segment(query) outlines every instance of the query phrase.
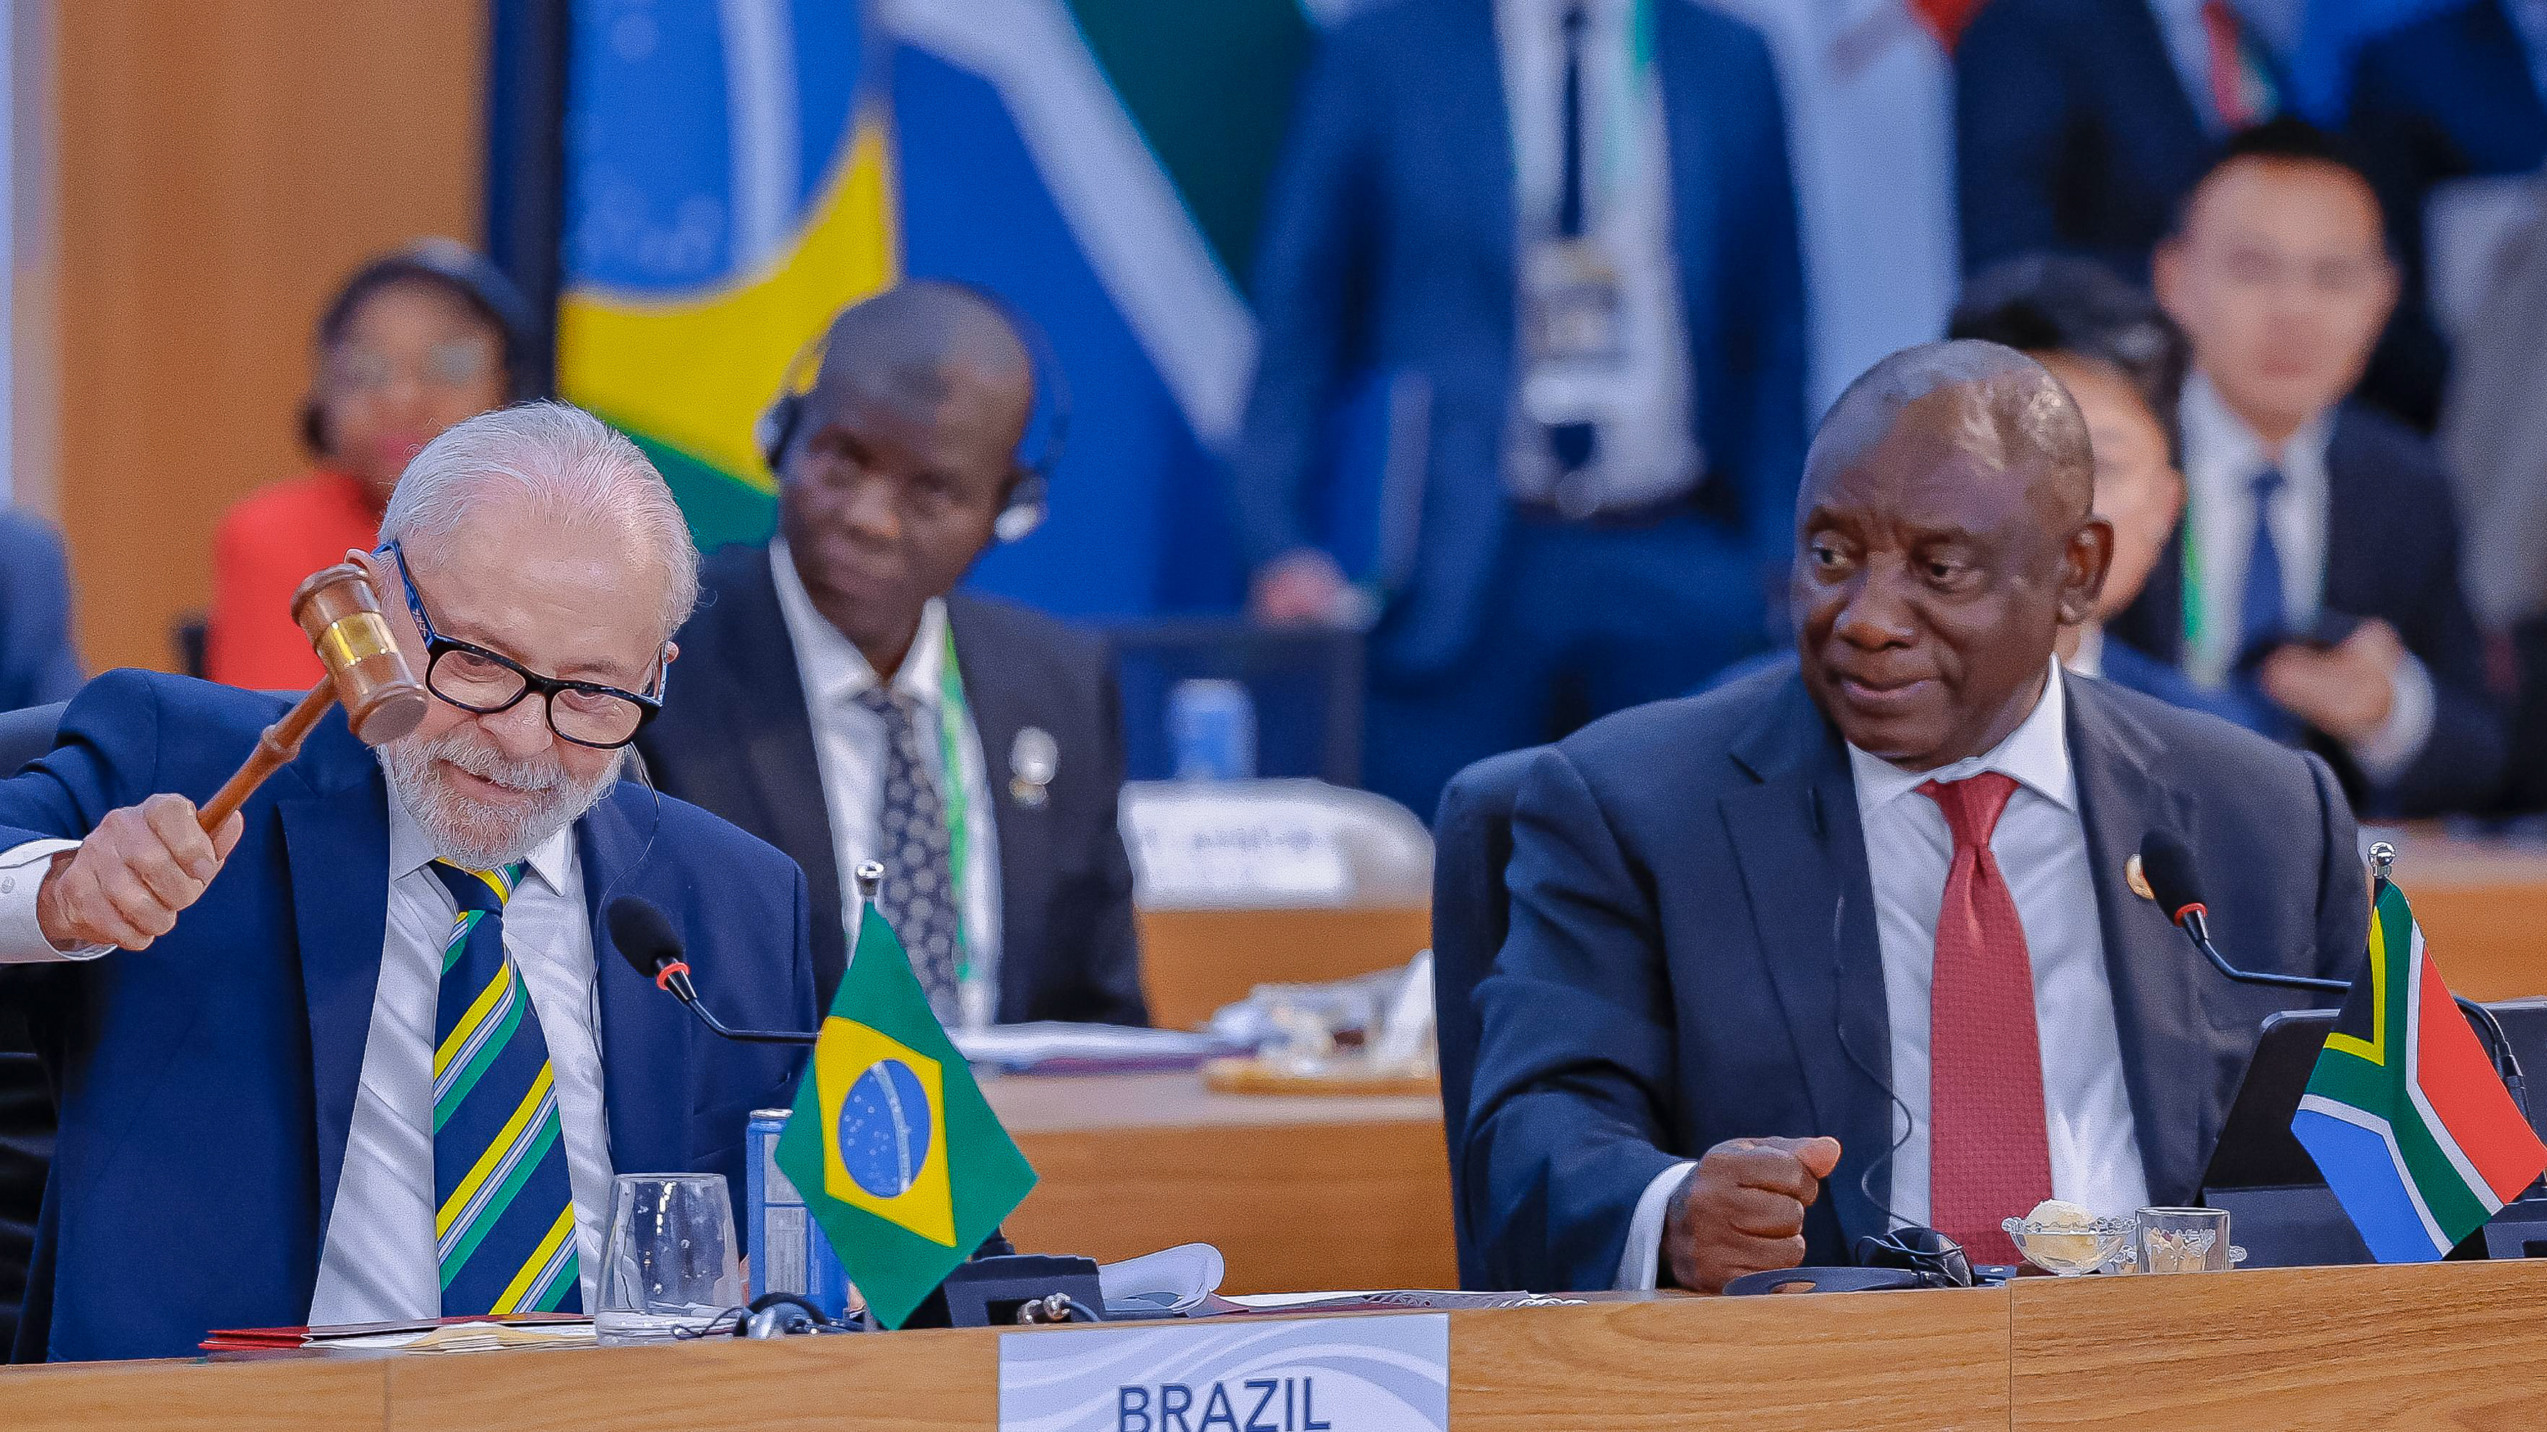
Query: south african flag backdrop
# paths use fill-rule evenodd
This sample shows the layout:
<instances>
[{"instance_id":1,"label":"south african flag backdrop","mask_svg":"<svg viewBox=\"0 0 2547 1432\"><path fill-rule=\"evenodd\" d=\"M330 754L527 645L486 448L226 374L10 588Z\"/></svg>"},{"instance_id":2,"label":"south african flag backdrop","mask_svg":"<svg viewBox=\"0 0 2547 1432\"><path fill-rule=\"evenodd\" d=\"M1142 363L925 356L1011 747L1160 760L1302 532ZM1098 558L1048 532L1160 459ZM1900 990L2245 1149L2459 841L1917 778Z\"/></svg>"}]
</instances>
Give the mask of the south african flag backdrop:
<instances>
[{"instance_id":1,"label":"south african flag backdrop","mask_svg":"<svg viewBox=\"0 0 2547 1432\"><path fill-rule=\"evenodd\" d=\"M853 955L825 1021L775 1153L775 1161L800 1193L877 1320L894 1329L1022 1202L1037 1180L1034 1171L998 1120L933 1013L897 936L871 903L864 907Z\"/></svg>"},{"instance_id":2,"label":"south african flag backdrop","mask_svg":"<svg viewBox=\"0 0 2547 1432\"><path fill-rule=\"evenodd\" d=\"M2352 989L2329 1036L2291 1126L2378 1262L2437 1261L2519 1195L2547 1164L2547 1151L2511 1099L2483 1047L2427 954L2425 940L2400 889L2383 879L2376 884L2368 948L2368 974Z\"/></svg>"}]
</instances>

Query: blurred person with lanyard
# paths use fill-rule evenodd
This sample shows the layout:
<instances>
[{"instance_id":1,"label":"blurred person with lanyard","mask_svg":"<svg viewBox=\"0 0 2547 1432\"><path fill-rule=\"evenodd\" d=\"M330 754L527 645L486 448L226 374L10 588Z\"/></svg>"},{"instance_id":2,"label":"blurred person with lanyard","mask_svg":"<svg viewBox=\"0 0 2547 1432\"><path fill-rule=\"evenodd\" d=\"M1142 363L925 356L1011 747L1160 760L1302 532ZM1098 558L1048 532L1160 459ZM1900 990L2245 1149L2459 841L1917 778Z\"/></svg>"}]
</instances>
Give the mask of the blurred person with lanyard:
<instances>
[{"instance_id":1,"label":"blurred person with lanyard","mask_svg":"<svg viewBox=\"0 0 2547 1432\"><path fill-rule=\"evenodd\" d=\"M1958 340L1893 354L1845 391L1815 437L1798 503L1791 597L1800 666L1609 717L1534 755L1513 806L1509 934L1475 995L1480 1039L1462 1189L1493 1286L1719 1289L1746 1272L1848 1262L1857 1240L1916 1225L1942 1231L1979 1264L2017 1261L2001 1221L2057 1197L2113 1218L2191 1198L2264 1016L2289 997L2208 977L2158 904L2136 891L2131 857L2154 830L2210 855L2221 941L2289 973L2342 978L2361 967L2368 915L2354 821L2324 763L2213 718L2063 671L2054 644L2091 614L2113 553L2112 524L2094 515L2086 422L2060 383L2036 362L1999 345Z\"/></svg>"},{"instance_id":2,"label":"blurred person with lanyard","mask_svg":"<svg viewBox=\"0 0 2547 1432\"><path fill-rule=\"evenodd\" d=\"M1326 31L1304 81L1270 193L1254 291L1264 334L1231 482L1259 621L1347 623L1370 617L1366 784L1426 814L1449 775L1482 756L1555 737L1599 714L1682 690L1767 644L1766 601L1789 550L1786 518L1803 452L1806 312L1784 109L1767 45L1756 30L1693 0L1411 0L1367 9ZM1339 430L1373 393L1386 395L1391 471L1382 485L1381 560L1368 590L1354 587L1322 540Z\"/></svg>"},{"instance_id":3,"label":"blurred person with lanyard","mask_svg":"<svg viewBox=\"0 0 2547 1432\"><path fill-rule=\"evenodd\" d=\"M1047 345L1029 343L1027 321L989 293L947 281L912 280L846 309L797 357L758 435L779 485L779 534L768 543L727 547L706 561L704 606L679 635L690 660L641 749L662 788L728 818L795 857L809 879L817 991L826 1005L844 970L857 916L848 873L870 858L886 868L878 905L902 939L941 1022L953 1029L1042 1020L1145 1024L1130 867L1117 822L1124 757L1114 666L1100 639L1037 612L955 589L991 545L1030 532L1050 502L1045 479L1067 421Z\"/></svg>"},{"instance_id":4,"label":"blurred person with lanyard","mask_svg":"<svg viewBox=\"0 0 2547 1432\"><path fill-rule=\"evenodd\" d=\"M2196 366L2181 403L2182 444L2190 515L2138 601L2112 624L2116 633L2212 689L2243 688L2270 705L2283 735L2326 755L2365 814L2408 817L2487 809L2496 801L2507 757L2503 719L2487 691L2484 648L2462 588L2452 483L2433 444L2395 421L2348 401L2395 299L2398 283L2373 189L2336 140L2296 119L2281 119L2238 136L2187 199L2177 230L2156 256L2156 294L2192 341Z\"/></svg>"},{"instance_id":5,"label":"blurred person with lanyard","mask_svg":"<svg viewBox=\"0 0 2547 1432\"><path fill-rule=\"evenodd\" d=\"M216 682L259 689L305 689L324 673L291 615L290 598L303 578L352 549L369 549L398 475L426 444L457 421L528 396L531 310L510 281L486 259L451 239L428 239L365 264L343 283L317 321L313 385L301 411L301 441L320 465L304 476L260 489L228 509L215 533L214 594L206 631L205 675Z\"/></svg>"},{"instance_id":6,"label":"blurred person with lanyard","mask_svg":"<svg viewBox=\"0 0 2547 1432\"><path fill-rule=\"evenodd\" d=\"M592 1309L614 1170L712 1170L740 1197L748 1115L790 1098L802 1051L718 1041L613 950L601 912L620 894L653 902L680 933L704 1002L741 1026L807 1029L815 1017L804 878L784 856L708 814L622 778L626 747L658 703L696 587L696 554L671 491L636 448L578 409L539 403L475 417L444 431L408 467L383 518L379 549L356 553L392 636L431 694L421 726L373 750L332 709L294 759L208 835L196 813L285 707L275 696L129 670L97 678L69 705L52 752L0 786L0 998L24 1011L59 1096L60 1127L17 1352L20 1360L191 1356L207 1330Z\"/></svg>"}]
</instances>

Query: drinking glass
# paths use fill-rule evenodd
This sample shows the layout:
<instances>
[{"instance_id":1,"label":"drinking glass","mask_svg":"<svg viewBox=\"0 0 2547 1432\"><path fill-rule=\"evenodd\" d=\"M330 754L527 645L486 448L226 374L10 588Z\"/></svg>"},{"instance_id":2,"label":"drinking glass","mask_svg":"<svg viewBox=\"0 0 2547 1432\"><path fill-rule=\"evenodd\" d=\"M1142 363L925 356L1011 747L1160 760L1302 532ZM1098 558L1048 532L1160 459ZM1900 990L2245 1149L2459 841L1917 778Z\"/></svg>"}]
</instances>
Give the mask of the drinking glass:
<instances>
[{"instance_id":1,"label":"drinking glass","mask_svg":"<svg viewBox=\"0 0 2547 1432\"><path fill-rule=\"evenodd\" d=\"M727 1185L723 1175L643 1173L616 1175L595 1320L597 1338L611 1344L668 1338L681 1329L698 1330L744 1301Z\"/></svg>"},{"instance_id":2,"label":"drinking glass","mask_svg":"<svg viewBox=\"0 0 2547 1432\"><path fill-rule=\"evenodd\" d=\"M2138 1271L2145 1273L2179 1273L2228 1271L2237 1251L2230 1248L2230 1214L2228 1210L2192 1208L2143 1208L2136 1213L2133 1249Z\"/></svg>"}]
</instances>

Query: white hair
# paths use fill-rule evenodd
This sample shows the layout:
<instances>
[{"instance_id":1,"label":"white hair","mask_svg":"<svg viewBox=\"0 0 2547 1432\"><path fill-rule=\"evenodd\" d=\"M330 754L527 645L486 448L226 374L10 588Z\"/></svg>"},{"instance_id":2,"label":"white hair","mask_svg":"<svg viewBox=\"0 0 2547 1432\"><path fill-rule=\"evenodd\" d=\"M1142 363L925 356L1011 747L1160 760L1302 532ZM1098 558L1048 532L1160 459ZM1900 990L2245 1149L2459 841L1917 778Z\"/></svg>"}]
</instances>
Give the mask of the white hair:
<instances>
[{"instance_id":1,"label":"white hair","mask_svg":"<svg viewBox=\"0 0 2547 1432\"><path fill-rule=\"evenodd\" d=\"M700 558L685 519L663 477L636 445L581 408L545 400L501 409L467 419L440 434L409 463L396 485L380 526L380 540L413 545L456 536L487 498L520 497L534 502L570 527L618 529L655 557L665 571L664 635L668 638L689 615L697 599Z\"/></svg>"}]
</instances>

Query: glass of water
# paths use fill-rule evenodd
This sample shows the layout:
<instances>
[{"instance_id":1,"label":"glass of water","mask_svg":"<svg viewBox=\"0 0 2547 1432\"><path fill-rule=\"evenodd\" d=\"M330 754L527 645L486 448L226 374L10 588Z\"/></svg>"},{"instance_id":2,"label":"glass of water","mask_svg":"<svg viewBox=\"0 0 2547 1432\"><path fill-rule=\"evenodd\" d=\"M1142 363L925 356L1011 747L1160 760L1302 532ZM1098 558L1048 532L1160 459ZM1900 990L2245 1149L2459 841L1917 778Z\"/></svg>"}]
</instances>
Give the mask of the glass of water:
<instances>
[{"instance_id":1,"label":"glass of water","mask_svg":"<svg viewBox=\"0 0 2547 1432\"><path fill-rule=\"evenodd\" d=\"M744 1301L727 1183L722 1175L642 1173L616 1175L595 1319L597 1339L611 1344L666 1339L683 1329L698 1330Z\"/></svg>"},{"instance_id":2,"label":"glass of water","mask_svg":"<svg viewBox=\"0 0 2547 1432\"><path fill-rule=\"evenodd\" d=\"M2225 1210L2194 1208L2143 1208L2137 1212L2134 1246L2138 1271L2146 1273L2184 1273L2228 1271L2244 1254L2229 1244L2230 1213Z\"/></svg>"}]
</instances>

